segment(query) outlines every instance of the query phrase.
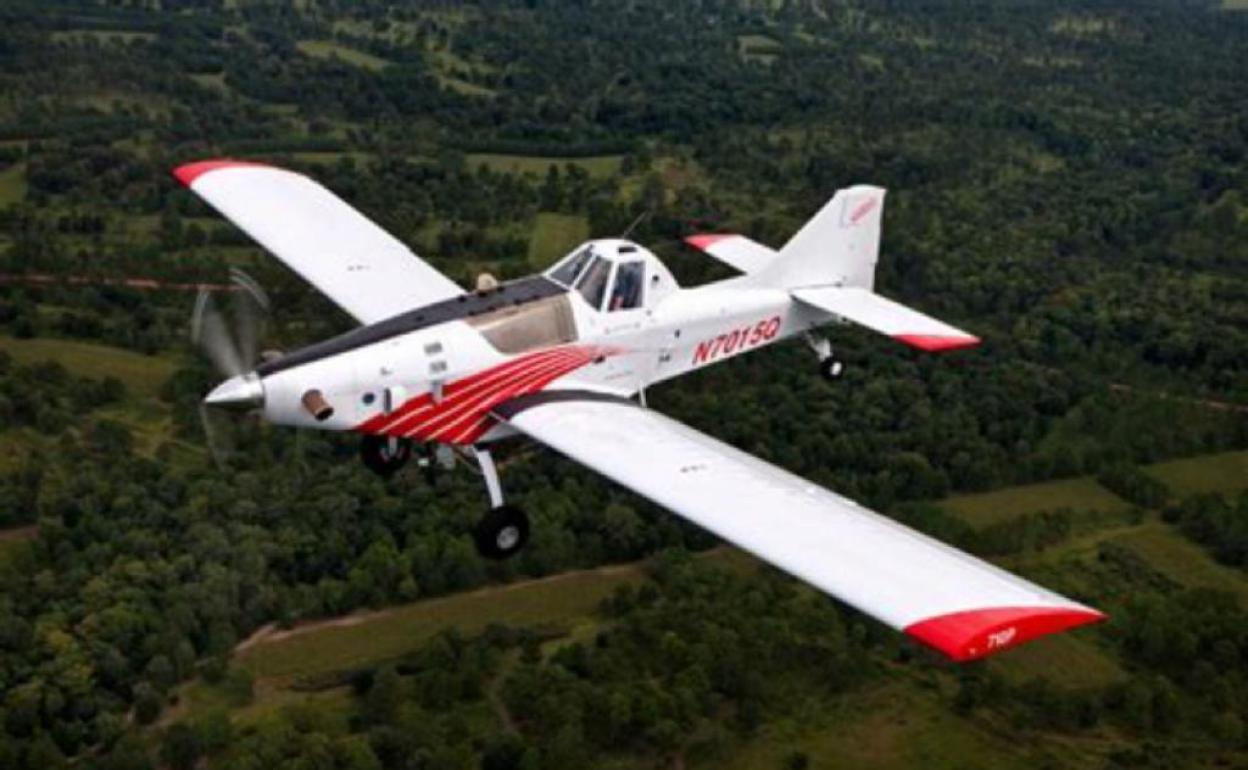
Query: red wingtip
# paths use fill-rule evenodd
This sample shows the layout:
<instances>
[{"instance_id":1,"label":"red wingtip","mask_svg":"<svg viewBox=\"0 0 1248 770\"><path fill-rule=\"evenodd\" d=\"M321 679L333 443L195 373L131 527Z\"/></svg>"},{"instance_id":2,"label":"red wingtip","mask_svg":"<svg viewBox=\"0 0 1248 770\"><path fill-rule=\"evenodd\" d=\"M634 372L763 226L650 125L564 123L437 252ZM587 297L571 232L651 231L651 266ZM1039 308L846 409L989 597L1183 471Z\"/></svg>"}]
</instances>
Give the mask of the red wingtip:
<instances>
[{"instance_id":1,"label":"red wingtip","mask_svg":"<svg viewBox=\"0 0 1248 770\"><path fill-rule=\"evenodd\" d=\"M975 660L1022 644L1033 639L1105 620L1107 616L1097 611L1083 608L996 608L958 612L921 621L906 628L905 633L943 653L958 663Z\"/></svg>"},{"instance_id":2,"label":"red wingtip","mask_svg":"<svg viewBox=\"0 0 1248 770\"><path fill-rule=\"evenodd\" d=\"M185 164L174 169L171 173L184 185L189 187L201 176L212 171L232 167L257 167L266 165L261 163L228 159L212 159Z\"/></svg>"},{"instance_id":3,"label":"red wingtip","mask_svg":"<svg viewBox=\"0 0 1248 770\"><path fill-rule=\"evenodd\" d=\"M718 242L727 239L735 237L735 234L701 234L687 237L684 241L697 249L705 251Z\"/></svg>"},{"instance_id":4,"label":"red wingtip","mask_svg":"<svg viewBox=\"0 0 1248 770\"><path fill-rule=\"evenodd\" d=\"M979 345L982 340L973 336L949 336L913 334L894 335L894 339L916 348L930 352L941 352L969 348Z\"/></svg>"}]
</instances>

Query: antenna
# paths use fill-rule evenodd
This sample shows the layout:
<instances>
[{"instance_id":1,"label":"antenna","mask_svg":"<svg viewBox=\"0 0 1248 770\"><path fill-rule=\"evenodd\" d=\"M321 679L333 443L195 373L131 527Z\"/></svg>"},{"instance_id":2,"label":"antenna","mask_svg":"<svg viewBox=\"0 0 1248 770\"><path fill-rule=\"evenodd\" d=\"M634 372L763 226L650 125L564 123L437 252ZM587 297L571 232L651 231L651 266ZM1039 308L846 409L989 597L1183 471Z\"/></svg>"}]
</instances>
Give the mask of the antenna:
<instances>
[{"instance_id":1,"label":"antenna","mask_svg":"<svg viewBox=\"0 0 1248 770\"><path fill-rule=\"evenodd\" d=\"M627 239L634 229L647 219L653 213L653 209L647 209L637 216L620 236L620 239Z\"/></svg>"}]
</instances>

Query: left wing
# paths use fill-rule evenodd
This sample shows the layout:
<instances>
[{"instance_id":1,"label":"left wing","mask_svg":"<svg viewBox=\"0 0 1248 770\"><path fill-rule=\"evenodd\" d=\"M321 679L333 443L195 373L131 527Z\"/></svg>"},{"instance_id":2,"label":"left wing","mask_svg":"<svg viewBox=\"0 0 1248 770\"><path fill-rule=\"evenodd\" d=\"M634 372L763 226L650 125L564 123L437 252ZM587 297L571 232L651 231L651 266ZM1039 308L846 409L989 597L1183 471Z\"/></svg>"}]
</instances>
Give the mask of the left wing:
<instances>
[{"instance_id":1,"label":"left wing","mask_svg":"<svg viewBox=\"0 0 1248 770\"><path fill-rule=\"evenodd\" d=\"M302 174L252 162L212 159L180 166L172 172L181 182L363 324L369 324L421 306L463 295L463 289L413 253L410 249L319 183Z\"/></svg>"},{"instance_id":2,"label":"left wing","mask_svg":"<svg viewBox=\"0 0 1248 770\"><path fill-rule=\"evenodd\" d=\"M1037 637L1101 620L1105 615L1042 588L871 511L849 500L627 400L588 392L549 391L516 398L496 409L498 416L526 434L885 623L959 661L976 659Z\"/></svg>"}]
</instances>

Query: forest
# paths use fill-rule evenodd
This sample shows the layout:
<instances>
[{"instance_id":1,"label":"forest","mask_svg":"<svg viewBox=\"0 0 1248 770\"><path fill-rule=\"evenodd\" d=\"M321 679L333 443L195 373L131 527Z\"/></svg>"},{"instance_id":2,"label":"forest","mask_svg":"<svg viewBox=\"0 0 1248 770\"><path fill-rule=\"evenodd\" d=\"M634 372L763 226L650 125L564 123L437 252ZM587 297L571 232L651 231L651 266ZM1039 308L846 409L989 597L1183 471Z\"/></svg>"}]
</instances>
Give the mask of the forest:
<instances>
[{"instance_id":1,"label":"forest","mask_svg":"<svg viewBox=\"0 0 1248 770\"><path fill-rule=\"evenodd\" d=\"M1248 11L1199 0L914 2L879 0L10 0L0 5L0 768L482 768L1248 768L1248 76ZM227 283L231 267L257 278L273 301L262 344L286 351L350 328L349 318L174 182L169 170L185 161L222 156L261 160L310 173L466 287L483 269L505 278L539 272L586 238L624 233L654 249L686 286L729 275L681 240L698 232L739 232L778 248L838 187L867 182L890 189L877 289L983 337L980 349L932 358L847 326L833 330L847 376L828 385L801 343L772 347L653 390L650 404L723 440L1108 613L1111 621L1049 645L958 668L834 601L722 547L707 533L536 446L517 443L504 449L507 492L534 516L534 541L511 562L482 562L469 533L486 500L466 470L378 478L360 465L356 439L234 423L222 458L209 451L197 404L218 376L188 340L195 285ZM395 624L409 613L447 613L347 646L335 619Z\"/></svg>"}]
</instances>

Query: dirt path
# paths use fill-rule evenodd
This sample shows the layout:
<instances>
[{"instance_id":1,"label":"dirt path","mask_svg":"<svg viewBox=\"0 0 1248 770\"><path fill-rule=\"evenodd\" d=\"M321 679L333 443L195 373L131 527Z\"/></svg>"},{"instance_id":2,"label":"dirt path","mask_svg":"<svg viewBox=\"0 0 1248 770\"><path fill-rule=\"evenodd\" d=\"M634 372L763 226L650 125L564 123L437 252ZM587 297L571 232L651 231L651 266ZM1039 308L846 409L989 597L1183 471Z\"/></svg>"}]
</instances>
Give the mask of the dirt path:
<instances>
[{"instance_id":1,"label":"dirt path","mask_svg":"<svg viewBox=\"0 0 1248 770\"><path fill-rule=\"evenodd\" d=\"M120 286L133 289L196 292L203 290L222 292L238 291L239 287L231 284L165 282L150 278L130 277L113 278L78 275L59 276L48 274L26 274L0 273L0 284L52 285L91 286Z\"/></svg>"},{"instance_id":2,"label":"dirt path","mask_svg":"<svg viewBox=\"0 0 1248 770\"><path fill-rule=\"evenodd\" d=\"M1194 405L1206 407L1213 410L1244 414L1248 414L1248 405L1237 404L1211 399L1204 399L1172 395L1164 392L1158 393L1142 393L1147 395L1164 400L1171 400ZM1114 392L1136 395L1142 392L1138 389L1124 383L1110 383L1109 389Z\"/></svg>"},{"instance_id":3,"label":"dirt path","mask_svg":"<svg viewBox=\"0 0 1248 770\"><path fill-rule=\"evenodd\" d=\"M4 529L0 529L0 542L6 542L32 539L38 535L39 529L38 525L26 525Z\"/></svg>"}]
</instances>

